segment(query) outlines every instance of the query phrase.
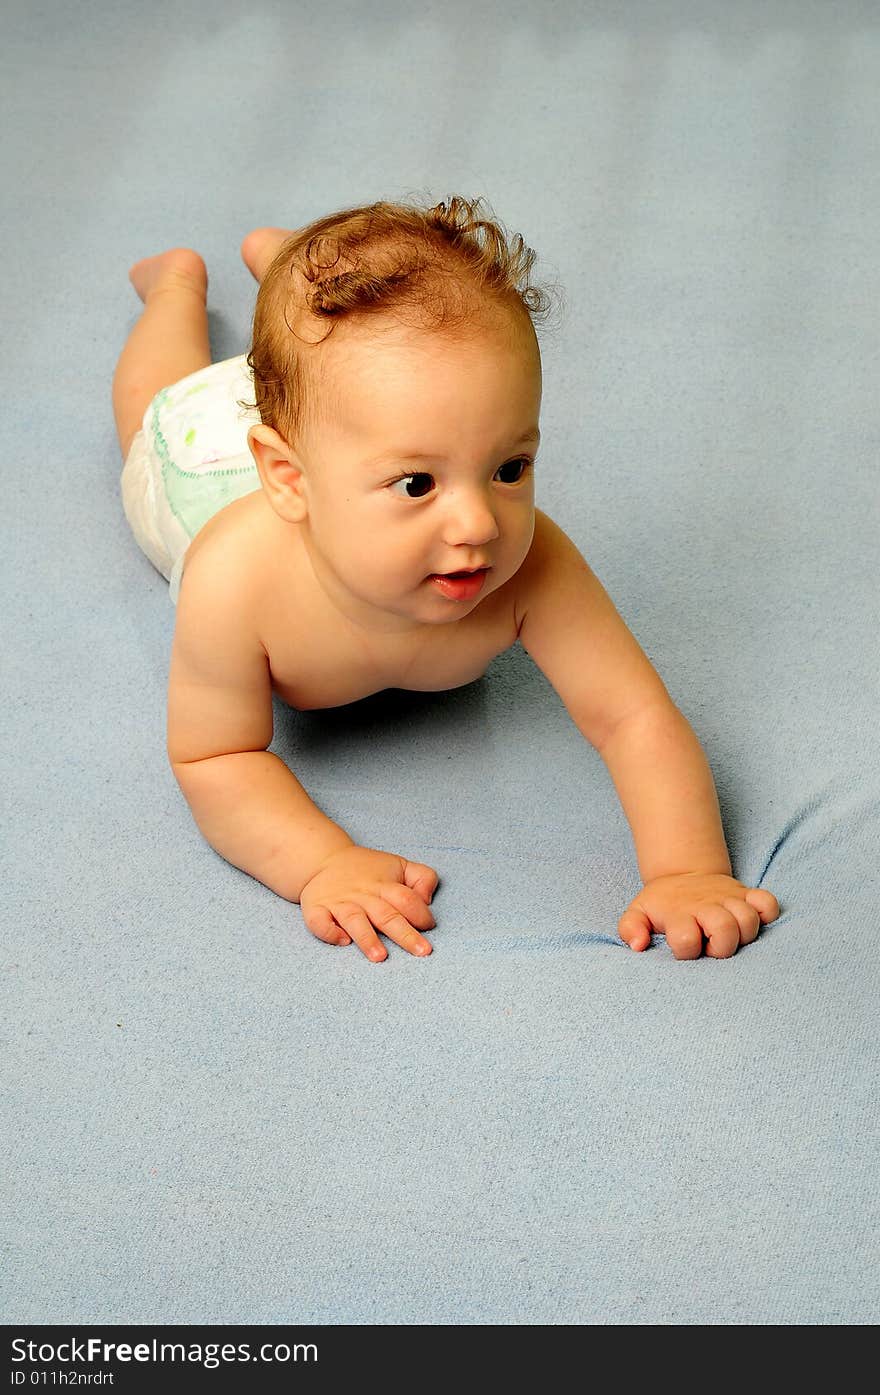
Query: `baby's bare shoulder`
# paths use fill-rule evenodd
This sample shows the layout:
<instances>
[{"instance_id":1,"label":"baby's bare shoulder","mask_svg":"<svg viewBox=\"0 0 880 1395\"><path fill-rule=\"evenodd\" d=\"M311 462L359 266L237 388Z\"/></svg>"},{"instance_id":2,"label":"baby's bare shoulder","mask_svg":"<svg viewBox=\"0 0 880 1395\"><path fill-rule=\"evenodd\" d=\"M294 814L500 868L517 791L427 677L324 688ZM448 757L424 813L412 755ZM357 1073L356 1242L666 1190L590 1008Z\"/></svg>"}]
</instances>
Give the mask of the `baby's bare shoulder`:
<instances>
[{"instance_id":1,"label":"baby's bare shoulder","mask_svg":"<svg viewBox=\"0 0 880 1395\"><path fill-rule=\"evenodd\" d=\"M242 642L268 659L273 687L290 705L306 707L335 705L363 696L322 608L314 580L304 563L295 532L278 518L261 491L255 491L225 507L204 526L188 549L181 590L181 601L185 595L190 567L195 575L189 609L194 624L202 620L216 632L218 644L225 642L220 631L226 626ZM340 686L340 674L345 675L344 692Z\"/></svg>"},{"instance_id":2,"label":"baby's bare shoulder","mask_svg":"<svg viewBox=\"0 0 880 1395\"><path fill-rule=\"evenodd\" d=\"M535 530L532 545L527 560L532 559L533 564L540 563L561 555L571 555L575 553L583 560L582 554L565 532L550 516L540 509L535 508Z\"/></svg>"},{"instance_id":3,"label":"baby's bare shoulder","mask_svg":"<svg viewBox=\"0 0 880 1395\"><path fill-rule=\"evenodd\" d=\"M237 500L223 508L202 527L187 549L181 579L181 597L186 589L187 578L198 573L199 584L189 589L198 592L200 597L209 597L213 588L221 590L226 598L238 597L237 612L242 619L252 612L255 624L258 620L262 597L265 591L265 575L271 556L256 493Z\"/></svg>"},{"instance_id":4,"label":"baby's bare shoulder","mask_svg":"<svg viewBox=\"0 0 880 1395\"><path fill-rule=\"evenodd\" d=\"M516 576L515 612L517 619L517 632L521 630L523 620L529 609L536 601L558 582L560 570L572 569L590 571L582 554L565 532L541 509L535 507L535 529L530 549Z\"/></svg>"}]
</instances>

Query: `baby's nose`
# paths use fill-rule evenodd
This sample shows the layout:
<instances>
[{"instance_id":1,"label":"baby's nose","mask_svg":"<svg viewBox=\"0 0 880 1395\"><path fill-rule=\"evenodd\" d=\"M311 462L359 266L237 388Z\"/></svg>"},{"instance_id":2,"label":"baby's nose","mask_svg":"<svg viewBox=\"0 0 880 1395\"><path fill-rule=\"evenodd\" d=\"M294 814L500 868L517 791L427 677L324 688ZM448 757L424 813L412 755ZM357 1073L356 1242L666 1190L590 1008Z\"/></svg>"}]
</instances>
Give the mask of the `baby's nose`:
<instances>
[{"instance_id":1,"label":"baby's nose","mask_svg":"<svg viewBox=\"0 0 880 1395\"><path fill-rule=\"evenodd\" d=\"M446 542L451 546L462 546L481 547L499 536L499 528L494 512L486 499L478 494L470 493L451 498L446 530Z\"/></svg>"}]
</instances>

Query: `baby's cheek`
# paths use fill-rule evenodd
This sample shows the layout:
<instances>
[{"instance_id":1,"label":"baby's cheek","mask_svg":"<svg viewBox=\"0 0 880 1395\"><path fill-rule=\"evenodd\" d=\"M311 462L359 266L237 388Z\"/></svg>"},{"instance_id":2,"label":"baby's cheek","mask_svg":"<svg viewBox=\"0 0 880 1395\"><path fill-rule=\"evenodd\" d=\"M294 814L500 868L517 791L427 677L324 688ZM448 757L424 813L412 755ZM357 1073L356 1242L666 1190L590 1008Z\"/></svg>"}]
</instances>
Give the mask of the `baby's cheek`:
<instances>
[{"instance_id":1,"label":"baby's cheek","mask_svg":"<svg viewBox=\"0 0 880 1395\"><path fill-rule=\"evenodd\" d=\"M531 548L534 534L534 529L533 527L522 534L515 556L515 565L514 570L519 570L525 561Z\"/></svg>"}]
</instances>

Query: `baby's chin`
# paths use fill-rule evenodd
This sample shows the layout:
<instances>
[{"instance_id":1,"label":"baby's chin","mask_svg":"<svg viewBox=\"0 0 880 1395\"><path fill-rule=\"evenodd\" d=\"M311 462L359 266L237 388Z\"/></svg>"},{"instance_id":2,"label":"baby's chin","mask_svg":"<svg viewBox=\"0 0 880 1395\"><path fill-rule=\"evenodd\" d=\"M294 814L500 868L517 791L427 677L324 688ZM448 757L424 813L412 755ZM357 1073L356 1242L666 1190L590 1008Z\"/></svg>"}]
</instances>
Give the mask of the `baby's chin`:
<instances>
[{"instance_id":1,"label":"baby's chin","mask_svg":"<svg viewBox=\"0 0 880 1395\"><path fill-rule=\"evenodd\" d=\"M370 601L377 611L383 611L391 618L409 620L418 625L440 626L456 622L474 611L485 599L490 589L487 583L478 596L467 600L449 600L426 579L407 592L402 592L394 597L371 597ZM362 595L361 600L369 599Z\"/></svg>"},{"instance_id":2,"label":"baby's chin","mask_svg":"<svg viewBox=\"0 0 880 1395\"><path fill-rule=\"evenodd\" d=\"M460 619L476 610L502 583L494 578L494 571L490 569L478 592L473 595L452 595L430 578L422 585L427 594L429 623L441 624Z\"/></svg>"}]
</instances>

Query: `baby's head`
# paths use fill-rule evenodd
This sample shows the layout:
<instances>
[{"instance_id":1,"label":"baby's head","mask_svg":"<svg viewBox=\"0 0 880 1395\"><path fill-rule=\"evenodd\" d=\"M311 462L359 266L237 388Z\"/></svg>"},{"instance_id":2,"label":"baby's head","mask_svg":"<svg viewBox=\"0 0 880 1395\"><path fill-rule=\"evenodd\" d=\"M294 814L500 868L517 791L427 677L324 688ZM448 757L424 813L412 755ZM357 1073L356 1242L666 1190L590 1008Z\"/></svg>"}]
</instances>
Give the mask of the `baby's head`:
<instances>
[{"instance_id":1,"label":"baby's head","mask_svg":"<svg viewBox=\"0 0 880 1395\"><path fill-rule=\"evenodd\" d=\"M533 462L537 449L542 382L540 353L534 326L551 309L552 295L527 283L536 254L480 213L479 202L453 198L432 208L383 202L330 215L300 230L284 243L259 285L249 363L262 424L251 429L248 440L269 502L280 519L299 528L320 583L346 614L371 628L395 630L459 619L515 575L529 550L534 528ZM489 566L481 591L462 600L431 576Z\"/></svg>"}]
</instances>

